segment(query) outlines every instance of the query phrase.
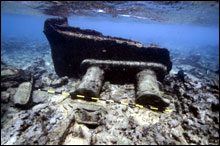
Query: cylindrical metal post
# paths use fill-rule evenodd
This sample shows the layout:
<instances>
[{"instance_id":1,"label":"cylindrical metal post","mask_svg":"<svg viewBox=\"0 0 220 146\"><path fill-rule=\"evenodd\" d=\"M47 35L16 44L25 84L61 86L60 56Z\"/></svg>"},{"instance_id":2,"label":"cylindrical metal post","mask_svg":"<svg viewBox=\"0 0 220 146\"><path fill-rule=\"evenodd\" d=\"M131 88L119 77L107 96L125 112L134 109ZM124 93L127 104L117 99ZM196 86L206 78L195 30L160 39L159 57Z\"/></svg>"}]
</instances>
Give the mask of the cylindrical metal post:
<instances>
[{"instance_id":1,"label":"cylindrical metal post","mask_svg":"<svg viewBox=\"0 0 220 146\"><path fill-rule=\"evenodd\" d=\"M78 94L90 97L99 97L100 92L102 87L102 85L104 78L104 71L98 67L94 66L92 66L88 68L86 74L84 75L80 84L74 93L76 95Z\"/></svg>"},{"instance_id":2,"label":"cylindrical metal post","mask_svg":"<svg viewBox=\"0 0 220 146\"><path fill-rule=\"evenodd\" d=\"M167 107L169 104L169 100L165 99L162 97L161 97L158 84L157 81L156 73L152 70L150 69L146 69L141 71L136 75L137 81L137 86L136 99L136 103L143 105L150 105L158 107Z\"/></svg>"}]
</instances>

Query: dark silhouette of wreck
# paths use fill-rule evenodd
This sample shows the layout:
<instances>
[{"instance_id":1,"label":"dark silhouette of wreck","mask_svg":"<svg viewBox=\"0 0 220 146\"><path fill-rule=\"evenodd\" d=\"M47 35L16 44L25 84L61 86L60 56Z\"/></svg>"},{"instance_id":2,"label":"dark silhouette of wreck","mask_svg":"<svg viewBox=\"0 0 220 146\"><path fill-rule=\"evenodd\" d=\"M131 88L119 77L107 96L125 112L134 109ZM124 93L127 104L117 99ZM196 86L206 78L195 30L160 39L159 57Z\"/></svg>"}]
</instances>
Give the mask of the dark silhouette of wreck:
<instances>
[{"instance_id":1,"label":"dark silhouette of wreck","mask_svg":"<svg viewBox=\"0 0 220 146\"><path fill-rule=\"evenodd\" d=\"M67 18L50 18L45 21L44 32L51 46L52 56L56 73L60 76L77 77L84 75L78 88L75 92L75 94L83 94L87 96L94 96L98 97L104 80L106 80L117 83L136 83L136 95L137 93L136 103L155 105L160 104L162 107L170 105L167 100L160 96L157 80L163 81L165 75L168 74L172 67L172 63L170 59L169 51L165 48L154 45L154 46L147 47L138 42L122 38L107 36L103 36L101 33L94 30L82 29L75 27L70 27L67 22Z\"/></svg>"}]
</instances>

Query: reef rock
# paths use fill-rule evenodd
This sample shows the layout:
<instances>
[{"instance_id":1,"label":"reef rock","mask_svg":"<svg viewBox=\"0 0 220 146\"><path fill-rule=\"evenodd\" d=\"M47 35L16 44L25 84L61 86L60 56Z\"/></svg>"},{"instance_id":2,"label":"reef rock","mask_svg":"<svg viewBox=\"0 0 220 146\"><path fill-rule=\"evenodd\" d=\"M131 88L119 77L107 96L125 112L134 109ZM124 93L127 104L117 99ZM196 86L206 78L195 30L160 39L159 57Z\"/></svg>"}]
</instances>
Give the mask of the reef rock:
<instances>
[{"instance_id":1,"label":"reef rock","mask_svg":"<svg viewBox=\"0 0 220 146\"><path fill-rule=\"evenodd\" d=\"M33 91L32 98L33 103L36 103L37 104L46 102L48 99L47 100L48 96L48 93L40 91Z\"/></svg>"},{"instance_id":2,"label":"reef rock","mask_svg":"<svg viewBox=\"0 0 220 146\"><path fill-rule=\"evenodd\" d=\"M60 87L63 85L67 84L68 82L68 77L64 76L66 77L63 77L58 79L54 79L56 80L52 81L51 86L55 88Z\"/></svg>"},{"instance_id":3,"label":"reef rock","mask_svg":"<svg viewBox=\"0 0 220 146\"><path fill-rule=\"evenodd\" d=\"M30 82L22 82L24 83L20 84L18 88L16 93L15 94L13 99L14 103L15 104L22 105L26 105L29 101L31 96L32 88L32 83Z\"/></svg>"},{"instance_id":4,"label":"reef rock","mask_svg":"<svg viewBox=\"0 0 220 146\"><path fill-rule=\"evenodd\" d=\"M1 93L1 102L7 103L8 102L10 97L10 93L9 93L5 91L4 91L2 92Z\"/></svg>"},{"instance_id":5,"label":"reef rock","mask_svg":"<svg viewBox=\"0 0 220 146\"><path fill-rule=\"evenodd\" d=\"M1 68L1 86L3 90L5 90L10 87L16 87L21 83L26 81L30 81L31 79L31 75L30 73L14 67L10 66L6 66Z\"/></svg>"}]
</instances>

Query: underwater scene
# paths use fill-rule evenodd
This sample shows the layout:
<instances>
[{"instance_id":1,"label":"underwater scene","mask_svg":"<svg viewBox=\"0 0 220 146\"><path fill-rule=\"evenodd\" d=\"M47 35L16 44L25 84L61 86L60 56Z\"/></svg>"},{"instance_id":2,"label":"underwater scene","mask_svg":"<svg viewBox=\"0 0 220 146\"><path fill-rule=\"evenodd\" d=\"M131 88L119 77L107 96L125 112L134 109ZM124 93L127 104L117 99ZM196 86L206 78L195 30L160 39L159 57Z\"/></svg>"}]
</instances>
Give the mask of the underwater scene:
<instances>
[{"instance_id":1,"label":"underwater scene","mask_svg":"<svg viewBox=\"0 0 220 146\"><path fill-rule=\"evenodd\" d=\"M196 145L219 145L219 1L214 1L1 1L1 145L8 145Z\"/></svg>"}]
</instances>

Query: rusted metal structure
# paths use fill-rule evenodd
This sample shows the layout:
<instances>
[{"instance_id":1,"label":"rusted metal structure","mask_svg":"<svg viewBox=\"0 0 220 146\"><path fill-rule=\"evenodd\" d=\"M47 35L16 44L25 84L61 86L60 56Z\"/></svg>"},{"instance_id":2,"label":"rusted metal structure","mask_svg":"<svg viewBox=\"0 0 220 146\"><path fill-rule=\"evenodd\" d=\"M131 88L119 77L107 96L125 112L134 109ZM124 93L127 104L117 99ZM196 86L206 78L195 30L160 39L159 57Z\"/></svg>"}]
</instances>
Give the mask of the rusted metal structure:
<instances>
[{"instance_id":1,"label":"rusted metal structure","mask_svg":"<svg viewBox=\"0 0 220 146\"><path fill-rule=\"evenodd\" d=\"M157 81L163 81L165 75L168 74L172 67L172 63L170 59L169 51L165 48L154 46L147 47L138 42L126 39L116 37L104 36L101 33L94 30L84 29L69 26L67 22L67 18L50 18L45 21L44 32L51 46L52 56L56 73L60 76L79 77L83 75L81 83L75 92L75 94L83 94L87 96L99 96L102 86L103 81L106 80L117 83L136 83L136 102L142 104L149 104L149 105L165 107L169 105L169 101L161 97Z\"/></svg>"}]
</instances>

